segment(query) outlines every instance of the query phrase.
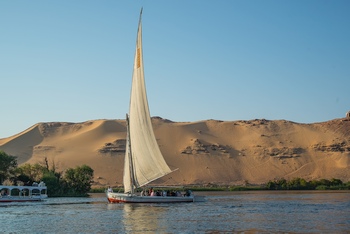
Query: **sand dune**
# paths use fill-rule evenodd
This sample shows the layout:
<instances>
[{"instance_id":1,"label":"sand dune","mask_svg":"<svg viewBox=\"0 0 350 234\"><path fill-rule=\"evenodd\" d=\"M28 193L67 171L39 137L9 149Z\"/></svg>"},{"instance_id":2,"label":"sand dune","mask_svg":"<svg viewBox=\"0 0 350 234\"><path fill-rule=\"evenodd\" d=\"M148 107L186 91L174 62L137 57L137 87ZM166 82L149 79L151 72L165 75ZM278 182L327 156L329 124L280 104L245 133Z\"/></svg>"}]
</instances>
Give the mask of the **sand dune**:
<instances>
[{"instance_id":1,"label":"sand dune","mask_svg":"<svg viewBox=\"0 0 350 234\"><path fill-rule=\"evenodd\" d=\"M156 137L161 150L170 167L177 170L161 179L157 183L176 185L185 184L242 184L247 182L255 184L263 183L276 178L287 178L301 177L306 179L337 178L346 181L350 181L350 121L346 119L336 119L321 123L303 124L282 120L273 121L261 119L246 121L220 121L212 120L193 122L173 122L155 116L152 120ZM50 163L54 162L57 169L63 171L69 167L86 164L92 167L95 172L95 186L102 186L110 185L114 186L122 184L126 131L125 120L97 120L80 123L39 123L12 137L0 139L0 149L7 153L18 157L19 164L43 162L46 156Z\"/></svg>"}]
</instances>

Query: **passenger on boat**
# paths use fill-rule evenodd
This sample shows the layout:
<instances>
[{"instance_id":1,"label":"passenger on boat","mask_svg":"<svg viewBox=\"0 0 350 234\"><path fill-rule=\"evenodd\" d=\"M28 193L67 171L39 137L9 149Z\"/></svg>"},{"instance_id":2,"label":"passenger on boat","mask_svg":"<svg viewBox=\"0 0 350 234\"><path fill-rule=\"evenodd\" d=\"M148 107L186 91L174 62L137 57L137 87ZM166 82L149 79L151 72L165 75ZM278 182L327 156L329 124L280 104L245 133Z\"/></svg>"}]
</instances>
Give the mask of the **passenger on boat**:
<instances>
[{"instance_id":1,"label":"passenger on boat","mask_svg":"<svg viewBox=\"0 0 350 234\"><path fill-rule=\"evenodd\" d=\"M111 192L112 194L113 190L109 185L107 190L110 194Z\"/></svg>"},{"instance_id":2,"label":"passenger on boat","mask_svg":"<svg viewBox=\"0 0 350 234\"><path fill-rule=\"evenodd\" d=\"M183 195L188 197L191 196L191 192L192 194L191 190L186 190L185 195Z\"/></svg>"},{"instance_id":3,"label":"passenger on boat","mask_svg":"<svg viewBox=\"0 0 350 234\"><path fill-rule=\"evenodd\" d=\"M156 194L153 190L152 188L151 191L150 196L156 196Z\"/></svg>"},{"instance_id":4,"label":"passenger on boat","mask_svg":"<svg viewBox=\"0 0 350 234\"><path fill-rule=\"evenodd\" d=\"M149 190L143 190L143 196L150 196Z\"/></svg>"}]
</instances>

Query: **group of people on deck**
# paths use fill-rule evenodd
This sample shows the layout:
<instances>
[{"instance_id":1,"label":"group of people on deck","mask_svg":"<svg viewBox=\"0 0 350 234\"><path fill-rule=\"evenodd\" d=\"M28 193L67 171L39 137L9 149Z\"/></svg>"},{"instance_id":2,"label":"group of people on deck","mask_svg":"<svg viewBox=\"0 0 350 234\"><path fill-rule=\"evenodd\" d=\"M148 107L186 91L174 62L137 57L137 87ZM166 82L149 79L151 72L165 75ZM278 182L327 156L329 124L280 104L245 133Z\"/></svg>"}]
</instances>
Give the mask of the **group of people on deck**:
<instances>
[{"instance_id":1,"label":"group of people on deck","mask_svg":"<svg viewBox=\"0 0 350 234\"><path fill-rule=\"evenodd\" d=\"M152 188L148 189L150 190L144 190L141 192L141 196L174 196L180 197L185 196L190 196L191 194L190 190L187 190L185 194L183 194L179 191L161 190L163 191L157 190L156 191Z\"/></svg>"},{"instance_id":2,"label":"group of people on deck","mask_svg":"<svg viewBox=\"0 0 350 234\"><path fill-rule=\"evenodd\" d=\"M192 193L191 190L186 190L184 194L183 194L179 191L171 190L173 191L167 190L161 190L163 191L158 190L156 191L152 188L148 189L150 190L144 190L141 192L141 196L163 196L163 197L167 196L171 196L176 197L174 196L180 197L184 196L185 197L191 196ZM112 194L113 190L109 185L107 191Z\"/></svg>"},{"instance_id":3,"label":"group of people on deck","mask_svg":"<svg viewBox=\"0 0 350 234\"><path fill-rule=\"evenodd\" d=\"M37 187L43 187L47 185L42 181L39 182L41 183L33 182L32 186Z\"/></svg>"}]
</instances>

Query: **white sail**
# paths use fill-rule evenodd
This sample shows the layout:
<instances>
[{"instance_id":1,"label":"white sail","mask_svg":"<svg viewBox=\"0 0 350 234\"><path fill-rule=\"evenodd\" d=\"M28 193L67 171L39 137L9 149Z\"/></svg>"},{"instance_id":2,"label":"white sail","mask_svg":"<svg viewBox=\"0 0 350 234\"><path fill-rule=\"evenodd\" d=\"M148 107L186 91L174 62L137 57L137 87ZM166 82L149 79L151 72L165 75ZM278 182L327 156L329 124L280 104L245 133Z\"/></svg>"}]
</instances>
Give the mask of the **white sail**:
<instances>
[{"instance_id":1,"label":"white sail","mask_svg":"<svg viewBox=\"0 0 350 234\"><path fill-rule=\"evenodd\" d=\"M135 55L133 72L129 114L129 136L127 139L127 148L125 157L124 174L124 192L127 193L132 191L132 186L140 187L171 172L171 170L165 161L158 146L153 130L150 115L146 92L143 64L142 47L142 33L141 14L138 29ZM128 146L130 143L130 149Z\"/></svg>"}]
</instances>

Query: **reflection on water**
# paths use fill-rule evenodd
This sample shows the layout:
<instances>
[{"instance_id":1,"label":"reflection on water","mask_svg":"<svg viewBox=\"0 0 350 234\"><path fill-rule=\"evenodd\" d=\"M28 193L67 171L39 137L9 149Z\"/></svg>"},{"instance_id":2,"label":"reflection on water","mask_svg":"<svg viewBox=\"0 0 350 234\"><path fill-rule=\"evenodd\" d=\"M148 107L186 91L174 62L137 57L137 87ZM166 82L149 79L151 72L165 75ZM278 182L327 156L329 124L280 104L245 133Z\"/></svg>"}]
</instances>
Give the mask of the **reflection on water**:
<instances>
[{"instance_id":1,"label":"reflection on water","mask_svg":"<svg viewBox=\"0 0 350 234\"><path fill-rule=\"evenodd\" d=\"M261 232L274 232L317 233L321 232L344 233L350 230L350 191L345 192L214 192L202 194L207 196L207 201L198 203L166 204L109 204L103 194L95 195L89 198L50 198L47 202L31 203L20 203L0 204L0 223L1 231L5 233L19 233L23 232L46 233L152 233L191 233L256 231Z\"/></svg>"},{"instance_id":2,"label":"reflection on water","mask_svg":"<svg viewBox=\"0 0 350 234\"><path fill-rule=\"evenodd\" d=\"M166 212L166 209L162 207L152 206L152 204L123 204L123 222L125 231L130 232L141 232L145 233L150 232L154 232L154 230L165 230L168 228L162 226L161 220L161 216Z\"/></svg>"}]
</instances>

